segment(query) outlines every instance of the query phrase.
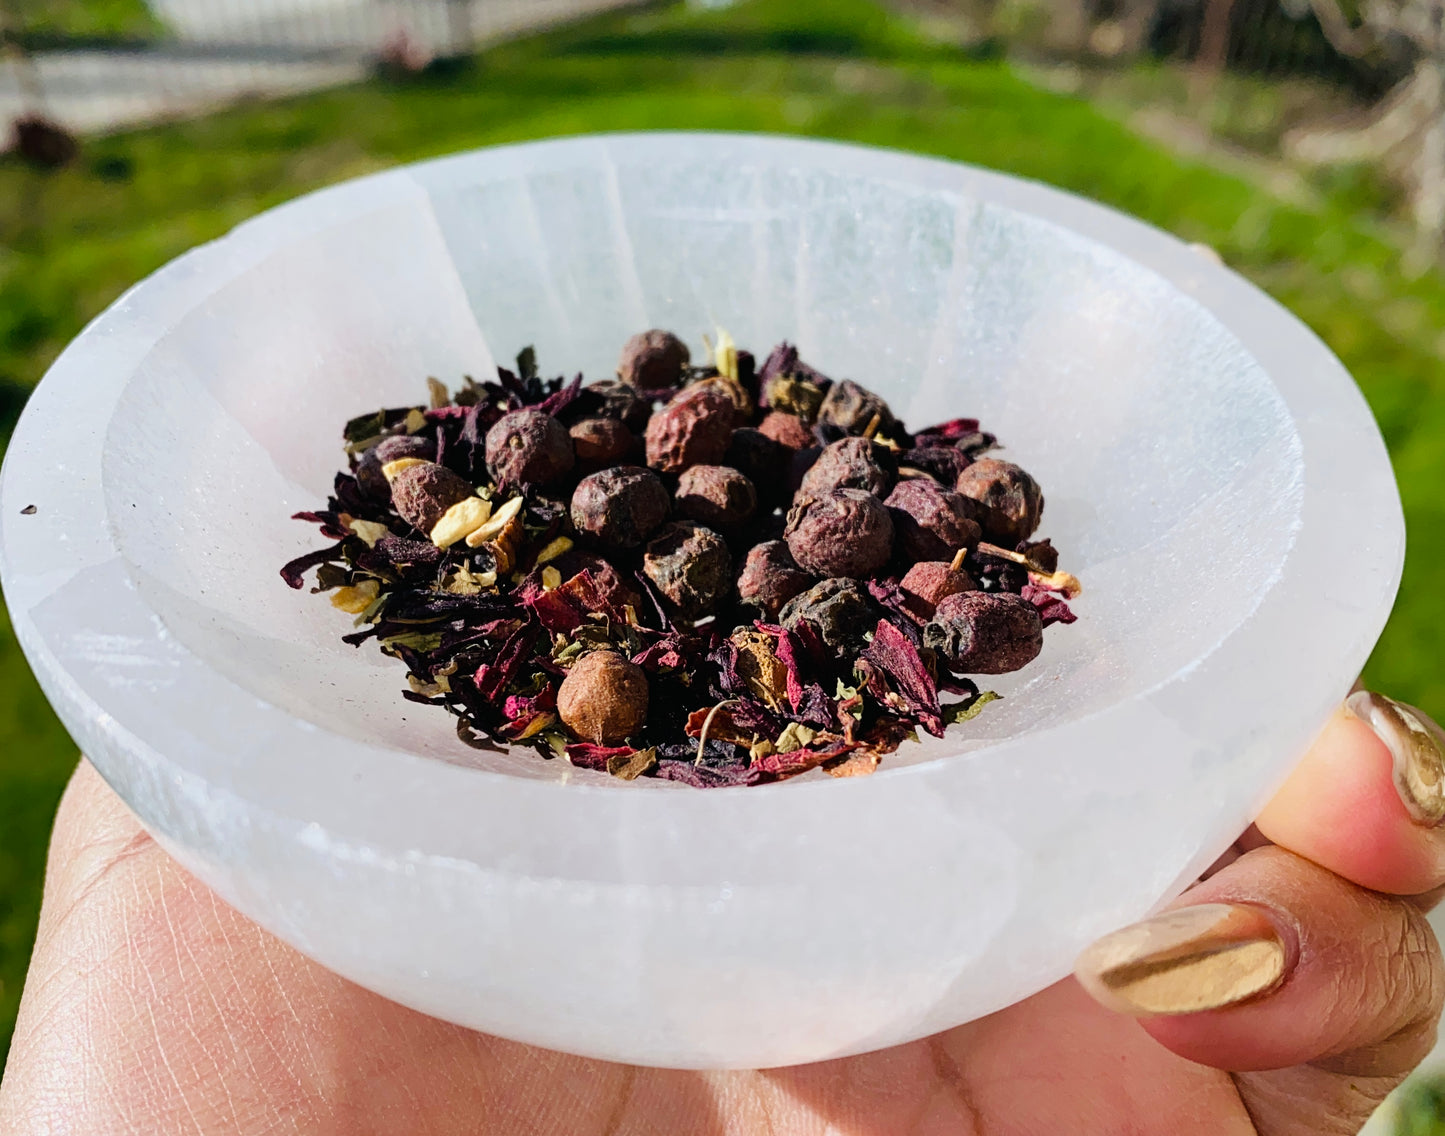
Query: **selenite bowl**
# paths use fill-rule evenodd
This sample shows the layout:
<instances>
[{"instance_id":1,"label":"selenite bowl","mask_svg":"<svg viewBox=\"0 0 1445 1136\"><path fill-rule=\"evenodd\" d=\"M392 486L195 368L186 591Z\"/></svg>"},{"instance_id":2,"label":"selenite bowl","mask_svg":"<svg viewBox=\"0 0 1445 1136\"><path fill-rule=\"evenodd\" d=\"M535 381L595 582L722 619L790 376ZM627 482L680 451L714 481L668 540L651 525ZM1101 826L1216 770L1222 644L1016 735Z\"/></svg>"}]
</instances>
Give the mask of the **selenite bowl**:
<instances>
[{"instance_id":1,"label":"selenite bowl","mask_svg":"<svg viewBox=\"0 0 1445 1136\"><path fill-rule=\"evenodd\" d=\"M1303 325L1251 285L1170 236L1056 190L939 160L790 138L649 133L569 139L479 151L364 178L281 207L182 257L123 297L63 353L27 407L5 461L0 503L4 587L18 636L48 696L78 743L166 849L228 902L328 968L406 1005L480 1030L584 1055L676 1067L765 1066L825 1059L904 1042L999 1009L1062 977L1083 945L1175 896L1243 830L1349 688L1388 615L1402 562L1403 522L1387 456L1367 406L1339 362ZM913 427L957 415L979 416L1046 488L1043 528L1084 584L1076 625L1053 627L1035 664L989 683L1006 697L941 740L903 747L871 778L806 777L766 787L703 791L660 781L620 782L527 752L487 756L459 744L450 715L402 700L402 664L340 641L351 622L320 597L286 588L277 567L323 540L289 515L322 502L341 461L340 422L381 405L420 402L428 374L456 383L535 343L545 372L607 377L628 335L653 325L675 329L695 346L718 325L759 353L787 337L823 372L874 386Z\"/></svg>"}]
</instances>

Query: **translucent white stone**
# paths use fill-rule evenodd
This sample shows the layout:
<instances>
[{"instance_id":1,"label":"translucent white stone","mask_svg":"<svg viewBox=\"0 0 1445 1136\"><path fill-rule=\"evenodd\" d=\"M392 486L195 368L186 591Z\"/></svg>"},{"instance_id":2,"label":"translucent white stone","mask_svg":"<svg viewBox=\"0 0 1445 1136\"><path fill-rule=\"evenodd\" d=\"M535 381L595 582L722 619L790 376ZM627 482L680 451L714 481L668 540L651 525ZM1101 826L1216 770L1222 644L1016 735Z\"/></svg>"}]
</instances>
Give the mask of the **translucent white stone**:
<instances>
[{"instance_id":1,"label":"translucent white stone","mask_svg":"<svg viewBox=\"0 0 1445 1136\"><path fill-rule=\"evenodd\" d=\"M1167 235L1058 191L938 160L791 139L660 134L557 141L483 151L359 180L282 207L181 258L123 298L64 353L24 412L0 484L0 567L18 635L45 689L78 742L168 849L235 906L328 967L401 1002L476 1028L576 1053L678 1067L764 1065L816 1060L909 1040L998 1009L1061 977L1082 945L1173 896L1238 834L1348 688L1387 618L1403 556L1403 524L1388 460L1366 405L1340 364L1307 329L1252 286ZM402 701L399 664L340 643L348 618L277 577L278 565L319 543L314 528L286 518L324 498L338 462L341 418L422 397L427 374L453 382L535 343L547 371L606 376L630 333L660 325L699 341L718 324L758 352L786 336L822 371L875 386L913 426L961 414L980 416L1047 489L1044 527L1086 586L1076 625L1051 630L1041 660L994 685L1007 697L943 740L904 748L872 779L809 777L767 788L701 792L659 781L621 783L528 753L487 755L458 745L448 716Z\"/></svg>"}]
</instances>

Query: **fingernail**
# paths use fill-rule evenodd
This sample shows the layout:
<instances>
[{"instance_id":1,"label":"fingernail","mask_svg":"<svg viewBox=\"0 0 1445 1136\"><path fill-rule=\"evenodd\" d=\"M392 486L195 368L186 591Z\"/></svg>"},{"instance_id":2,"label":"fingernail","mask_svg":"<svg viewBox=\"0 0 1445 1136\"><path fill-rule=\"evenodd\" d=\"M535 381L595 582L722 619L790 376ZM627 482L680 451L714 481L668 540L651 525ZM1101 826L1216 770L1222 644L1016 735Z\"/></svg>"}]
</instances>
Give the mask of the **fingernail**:
<instances>
[{"instance_id":1,"label":"fingernail","mask_svg":"<svg viewBox=\"0 0 1445 1136\"><path fill-rule=\"evenodd\" d=\"M1351 694L1345 701L1346 710L1370 726L1392 753L1395 788L1412 819L1418 824L1434 827L1445 821L1445 731L1420 710L1378 694L1363 690Z\"/></svg>"},{"instance_id":2,"label":"fingernail","mask_svg":"<svg viewBox=\"0 0 1445 1136\"><path fill-rule=\"evenodd\" d=\"M1206 904L1166 912L1102 938L1085 950L1076 964L1076 977L1097 1000L1116 1011L1133 1015L1176 1015L1194 1013L1236 1004L1275 988L1283 979L1287 966L1287 950L1274 923L1260 910L1246 905Z\"/></svg>"}]
</instances>

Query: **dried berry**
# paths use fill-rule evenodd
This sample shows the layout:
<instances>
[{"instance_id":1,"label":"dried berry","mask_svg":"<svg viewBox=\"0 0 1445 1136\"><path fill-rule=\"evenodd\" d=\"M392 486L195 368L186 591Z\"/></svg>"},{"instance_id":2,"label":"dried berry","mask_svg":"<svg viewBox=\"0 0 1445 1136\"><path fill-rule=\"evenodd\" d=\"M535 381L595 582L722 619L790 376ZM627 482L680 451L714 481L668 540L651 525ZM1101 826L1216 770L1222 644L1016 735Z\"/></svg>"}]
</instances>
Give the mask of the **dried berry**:
<instances>
[{"instance_id":1,"label":"dried berry","mask_svg":"<svg viewBox=\"0 0 1445 1136\"><path fill-rule=\"evenodd\" d=\"M578 462L594 469L626 461L632 457L637 446L637 437L620 421L608 418L588 418L575 423L568 430Z\"/></svg>"},{"instance_id":2,"label":"dried berry","mask_svg":"<svg viewBox=\"0 0 1445 1136\"><path fill-rule=\"evenodd\" d=\"M487 432L485 442L486 461L489 472L500 483L512 485L543 485L562 477L573 468L575 458L571 440L566 429L551 415L531 408L506 413Z\"/></svg>"},{"instance_id":3,"label":"dried berry","mask_svg":"<svg viewBox=\"0 0 1445 1136\"><path fill-rule=\"evenodd\" d=\"M963 569L954 569L949 561L923 561L912 565L900 581L905 603L909 610L922 619L931 619L939 602L951 595L977 590L977 583Z\"/></svg>"},{"instance_id":4,"label":"dried berry","mask_svg":"<svg viewBox=\"0 0 1445 1136\"><path fill-rule=\"evenodd\" d=\"M807 621L827 646L840 654L861 649L868 633L873 632L878 620L877 609L864 586L853 579L834 578L822 580L787 603L781 610L782 626L795 631L800 622Z\"/></svg>"},{"instance_id":5,"label":"dried berry","mask_svg":"<svg viewBox=\"0 0 1445 1136\"><path fill-rule=\"evenodd\" d=\"M888 511L875 496L857 489L839 489L817 499L807 499L795 507L789 518L786 534L788 546L799 566L817 576L864 578L882 569L891 558L894 534L893 524Z\"/></svg>"},{"instance_id":6,"label":"dried berry","mask_svg":"<svg viewBox=\"0 0 1445 1136\"><path fill-rule=\"evenodd\" d=\"M448 509L473 495L473 487L463 478L442 466L428 462L405 469L400 472L390 486L393 506L405 521L424 534L429 534Z\"/></svg>"},{"instance_id":7,"label":"dried berry","mask_svg":"<svg viewBox=\"0 0 1445 1136\"><path fill-rule=\"evenodd\" d=\"M616 651L598 650L584 655L572 666L557 692L557 712L568 729L580 739L598 745L616 744L641 730L646 723L649 705L649 687L645 671Z\"/></svg>"},{"instance_id":8,"label":"dried berry","mask_svg":"<svg viewBox=\"0 0 1445 1136\"><path fill-rule=\"evenodd\" d=\"M623 466L603 470L583 478L572 495L570 506L570 518L577 532L605 546L620 549L637 547L667 518L671 502L666 487L654 472L641 467Z\"/></svg>"},{"instance_id":9,"label":"dried berry","mask_svg":"<svg viewBox=\"0 0 1445 1136\"><path fill-rule=\"evenodd\" d=\"M662 595L687 619L696 620L713 613L732 588L732 559L724 541L716 532L694 522L684 521L668 525L647 545L642 569Z\"/></svg>"},{"instance_id":10,"label":"dried berry","mask_svg":"<svg viewBox=\"0 0 1445 1136\"><path fill-rule=\"evenodd\" d=\"M809 497L821 497L832 490L847 488L863 490L881 498L886 496L895 479L896 468L887 449L862 437L847 437L827 445L801 480L799 492Z\"/></svg>"},{"instance_id":11,"label":"dried berry","mask_svg":"<svg viewBox=\"0 0 1445 1136\"><path fill-rule=\"evenodd\" d=\"M884 502L894 522L898 554L907 561L949 560L958 550L975 547L981 535L980 527L973 518L977 505L970 499L945 489L929 479L912 479L900 482Z\"/></svg>"},{"instance_id":12,"label":"dried berry","mask_svg":"<svg viewBox=\"0 0 1445 1136\"><path fill-rule=\"evenodd\" d=\"M1043 495L1037 482L1018 465L995 459L983 458L968 466L959 477L956 488L958 492L978 502L982 507L981 522L985 536L1010 546L1029 537L1037 528L1044 505Z\"/></svg>"},{"instance_id":13,"label":"dried berry","mask_svg":"<svg viewBox=\"0 0 1445 1136\"><path fill-rule=\"evenodd\" d=\"M686 345L673 333L659 329L653 329L633 336L624 346L618 366L618 374L624 382L641 389L652 390L674 387L680 384L684 369L690 361L690 353Z\"/></svg>"},{"instance_id":14,"label":"dried berry","mask_svg":"<svg viewBox=\"0 0 1445 1136\"><path fill-rule=\"evenodd\" d=\"M968 591L946 597L938 603L933 619L924 628L924 644L942 654L955 672L963 674L999 674L1018 670L1036 658L1042 649L1042 623L1037 608L1027 600L1011 593L991 593Z\"/></svg>"},{"instance_id":15,"label":"dried berry","mask_svg":"<svg viewBox=\"0 0 1445 1136\"><path fill-rule=\"evenodd\" d=\"M612 419L621 422L635 434L641 434L652 412L652 398L635 387L616 379L606 379L584 385L577 397L561 413L562 420L569 423L592 417Z\"/></svg>"},{"instance_id":16,"label":"dried berry","mask_svg":"<svg viewBox=\"0 0 1445 1136\"><path fill-rule=\"evenodd\" d=\"M800 450L814 445L816 440L812 430L802 418L797 415L776 410L768 413L759 424L758 429L768 437L792 450Z\"/></svg>"},{"instance_id":17,"label":"dried berry","mask_svg":"<svg viewBox=\"0 0 1445 1136\"><path fill-rule=\"evenodd\" d=\"M715 389L689 389L681 392L665 407L652 415L645 433L647 465L666 473L678 473L694 464L719 464L725 456L731 437L736 411L727 395Z\"/></svg>"},{"instance_id":18,"label":"dried berry","mask_svg":"<svg viewBox=\"0 0 1445 1136\"><path fill-rule=\"evenodd\" d=\"M886 402L880 397L851 380L846 380L836 383L829 389L818 412L819 425L835 427L848 434L880 433L886 436L895 431L897 423Z\"/></svg>"},{"instance_id":19,"label":"dried berry","mask_svg":"<svg viewBox=\"0 0 1445 1136\"><path fill-rule=\"evenodd\" d=\"M679 478L674 497L676 511L680 516L723 531L735 529L751 518L757 507L757 496L753 483L737 470L726 466L708 465L695 465L683 472Z\"/></svg>"},{"instance_id":20,"label":"dried berry","mask_svg":"<svg viewBox=\"0 0 1445 1136\"><path fill-rule=\"evenodd\" d=\"M736 469L752 482L761 502L776 503L785 495L791 496L787 483L792 452L752 426L733 430L723 463Z\"/></svg>"},{"instance_id":21,"label":"dried berry","mask_svg":"<svg viewBox=\"0 0 1445 1136\"><path fill-rule=\"evenodd\" d=\"M767 619L774 619L785 604L812 586L816 579L798 567L784 541L776 540L756 545L748 553L737 583L737 589L740 602L756 609Z\"/></svg>"},{"instance_id":22,"label":"dried berry","mask_svg":"<svg viewBox=\"0 0 1445 1136\"><path fill-rule=\"evenodd\" d=\"M959 476L969 464L968 457L952 446L931 446L908 449L899 456L900 477L907 470L919 470L945 486L952 487L956 485Z\"/></svg>"},{"instance_id":23,"label":"dried berry","mask_svg":"<svg viewBox=\"0 0 1445 1136\"><path fill-rule=\"evenodd\" d=\"M437 455L436 444L433 438L413 435L401 435L385 439L365 452L356 469L356 477L364 492L376 500L386 501L390 493L390 484L382 473L382 467L392 461L404 458L417 458L427 461L434 461Z\"/></svg>"}]
</instances>

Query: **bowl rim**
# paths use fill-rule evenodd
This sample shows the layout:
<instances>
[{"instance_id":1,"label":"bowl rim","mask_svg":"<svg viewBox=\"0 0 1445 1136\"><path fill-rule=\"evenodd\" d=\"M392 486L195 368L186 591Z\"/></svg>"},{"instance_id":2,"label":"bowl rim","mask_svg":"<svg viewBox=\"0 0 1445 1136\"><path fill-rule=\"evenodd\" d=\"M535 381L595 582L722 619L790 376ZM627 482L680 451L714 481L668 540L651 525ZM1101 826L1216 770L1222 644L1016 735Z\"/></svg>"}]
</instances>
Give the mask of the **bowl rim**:
<instances>
[{"instance_id":1,"label":"bowl rim","mask_svg":"<svg viewBox=\"0 0 1445 1136\"><path fill-rule=\"evenodd\" d=\"M964 164L895 150L785 135L721 132L661 131L568 136L489 147L383 171L313 192L240 223L225 236L187 252L133 287L86 327L54 362L21 415L0 473L0 575L19 642L65 725L93 758L114 752L181 781L198 776L149 713L69 671L58 647L32 620L32 609L83 567L121 560L100 486L100 456L112 408L135 366L174 319L299 232L377 208L375 190L426 198L426 183L486 166L489 177L503 178L515 169L619 163L662 144L675 154L732 147L758 161L804 166L917 188L943 190L1030 215L1104 246L1155 273L1215 317L1259 361L1288 409L1304 446L1303 462L1340 461L1328 444L1341 431L1362 442L1349 456L1356 486L1377 504L1373 527L1348 536L1320 520L1359 503L1335 489L1304 486L1301 525L1273 585L1261 596L1256 611L1212 650L1248 633L1260 613L1280 603L1283 584L1308 556L1311 576L1345 556L1374 589L1352 617L1319 622L1311 648L1363 662L1384 625L1400 578L1404 547L1403 515L1384 444L1362 395L1328 347L1298 319L1265 293L1186 243L1123 213L1051 186ZM437 797L508 788L520 808L576 806L577 814L607 808L611 817L670 806L666 795L614 783L525 779L499 772L454 765L388 746L361 743L294 717L222 678L212 685L266 715L265 744L318 753L365 771L365 794L420 793ZM294 794L277 785L258 795L243 776L224 776L196 788L207 797L239 797L250 807L340 837L344 833L424 851L430 844L426 825L381 825L343 779L329 802L311 786ZM804 802L877 791L882 783L937 777L944 758L887 769L868 779L826 779L708 793L720 824L783 793ZM174 642L122 573L109 600L129 625L151 629L131 650L196 658ZM992 754L1119 713L1150 695L1187 681L1207 655L1136 696L1058 725L978 750ZM73 507L39 525L18 514L34 497L66 488ZM1302 738L1324 724L1315 698L1300 713ZM1335 415L1312 414L1310 402L1324 390L1339 401ZM112 783L125 781L115 760L98 762ZM62 414L68 426L56 443L51 425ZM64 557L53 546L62 533Z\"/></svg>"}]
</instances>

